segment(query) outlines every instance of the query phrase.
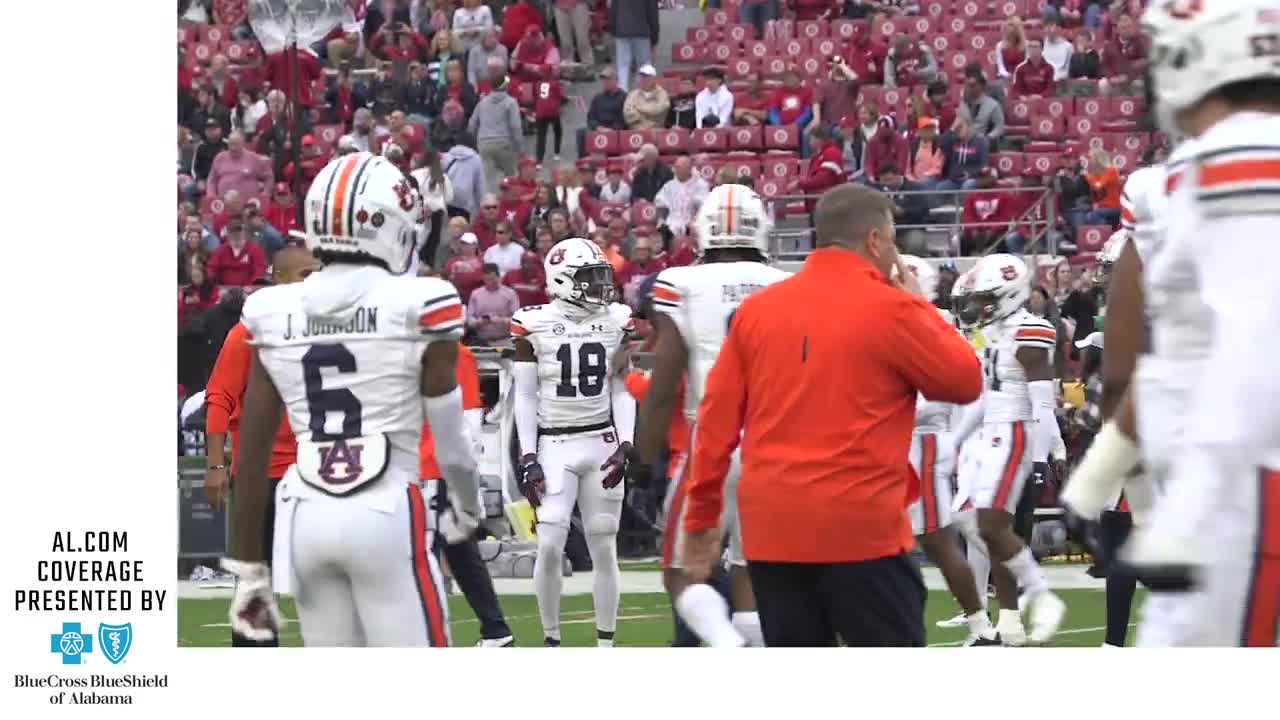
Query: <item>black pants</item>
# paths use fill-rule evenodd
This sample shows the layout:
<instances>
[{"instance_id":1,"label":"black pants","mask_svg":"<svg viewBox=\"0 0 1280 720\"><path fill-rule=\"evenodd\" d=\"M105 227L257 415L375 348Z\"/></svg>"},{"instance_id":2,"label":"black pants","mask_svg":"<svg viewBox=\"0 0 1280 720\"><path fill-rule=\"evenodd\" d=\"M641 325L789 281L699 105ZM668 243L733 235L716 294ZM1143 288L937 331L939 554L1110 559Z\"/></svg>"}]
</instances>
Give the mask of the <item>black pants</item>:
<instances>
[{"instance_id":1,"label":"black pants","mask_svg":"<svg viewBox=\"0 0 1280 720\"><path fill-rule=\"evenodd\" d=\"M270 567L273 561L273 551L275 516L275 494L281 478L269 478L270 488L269 499L265 510L263 543L266 564ZM279 647L278 638L268 641L250 641L232 631L232 647Z\"/></svg>"},{"instance_id":2,"label":"black pants","mask_svg":"<svg viewBox=\"0 0 1280 720\"><path fill-rule=\"evenodd\" d=\"M434 270L440 270L436 266L436 255L444 226L448 223L449 218L444 210L433 212L429 218L430 228L427 238L419 253L419 259L422 264L430 265Z\"/></svg>"},{"instance_id":3,"label":"black pants","mask_svg":"<svg viewBox=\"0 0 1280 720\"><path fill-rule=\"evenodd\" d=\"M451 574L480 623L481 637L485 639L499 639L512 634L506 622L485 562L480 554L478 543L474 537L454 545L448 544L442 535L437 532L433 546L438 558L441 552L448 563ZM435 503L440 504L449 502L445 482L440 481Z\"/></svg>"},{"instance_id":4,"label":"black pants","mask_svg":"<svg viewBox=\"0 0 1280 720\"><path fill-rule=\"evenodd\" d=\"M886 646L923 647L925 643L924 620L925 586L917 563L907 552L896 556L847 563L798 563L750 561L748 565L766 645L772 647L831 647L842 641L844 645L859 647Z\"/></svg>"},{"instance_id":5,"label":"black pants","mask_svg":"<svg viewBox=\"0 0 1280 720\"><path fill-rule=\"evenodd\" d=\"M548 126L553 132L553 154L557 156L561 155L563 130L559 116L548 119L538 119L535 124L536 136L536 155L539 165L543 162L545 156L547 133Z\"/></svg>"}]
</instances>

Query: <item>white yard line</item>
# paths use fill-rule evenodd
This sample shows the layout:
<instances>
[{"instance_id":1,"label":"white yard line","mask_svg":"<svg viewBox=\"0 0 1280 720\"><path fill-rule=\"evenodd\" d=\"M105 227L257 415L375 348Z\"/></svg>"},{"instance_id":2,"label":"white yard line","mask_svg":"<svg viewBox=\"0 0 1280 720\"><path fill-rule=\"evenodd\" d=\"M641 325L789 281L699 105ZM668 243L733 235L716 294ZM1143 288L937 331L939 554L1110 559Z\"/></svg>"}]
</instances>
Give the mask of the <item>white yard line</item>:
<instances>
[{"instance_id":1,"label":"white yard line","mask_svg":"<svg viewBox=\"0 0 1280 720\"><path fill-rule=\"evenodd\" d=\"M1076 628L1064 630L1060 630L1055 636L1070 635L1087 633L1101 631L1105 631L1105 626L1098 627ZM963 645L963 641L932 643L927 647L957 647ZM1130 623L1127 628L1132 628L1136 627L1136 623Z\"/></svg>"}]
</instances>

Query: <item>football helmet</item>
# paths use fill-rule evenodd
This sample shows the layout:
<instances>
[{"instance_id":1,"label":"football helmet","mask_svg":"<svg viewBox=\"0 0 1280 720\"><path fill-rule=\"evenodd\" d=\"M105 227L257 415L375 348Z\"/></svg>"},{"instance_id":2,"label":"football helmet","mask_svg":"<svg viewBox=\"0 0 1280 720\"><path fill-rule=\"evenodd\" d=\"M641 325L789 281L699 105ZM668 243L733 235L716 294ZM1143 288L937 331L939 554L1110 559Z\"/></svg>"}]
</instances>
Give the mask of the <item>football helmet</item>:
<instances>
[{"instance_id":1,"label":"football helmet","mask_svg":"<svg viewBox=\"0 0 1280 720\"><path fill-rule=\"evenodd\" d=\"M1172 132L1180 131L1175 116L1222 87L1247 80L1280 79L1280 48L1272 47L1280 30L1280 8L1274 0L1159 0L1148 5L1141 17L1141 25L1151 44L1148 54L1151 79L1154 83L1157 117L1163 129Z\"/></svg>"},{"instance_id":2,"label":"football helmet","mask_svg":"<svg viewBox=\"0 0 1280 720\"><path fill-rule=\"evenodd\" d=\"M968 329L976 324L976 317L970 317L967 313L969 307L966 301L972 292L975 271L977 267L976 265L964 273L958 276L952 287L950 300L952 309L952 313L957 320L960 327Z\"/></svg>"},{"instance_id":3,"label":"football helmet","mask_svg":"<svg viewBox=\"0 0 1280 720\"><path fill-rule=\"evenodd\" d=\"M934 266L918 256L902 253L900 255L904 265L916 276L924 297L929 303L934 301L937 287L938 273ZM894 271L896 275L896 265Z\"/></svg>"},{"instance_id":4,"label":"football helmet","mask_svg":"<svg viewBox=\"0 0 1280 720\"><path fill-rule=\"evenodd\" d=\"M752 188L735 184L725 184L713 188L703 201L695 218L696 235L695 239L698 255L712 249L731 248L744 248L756 250L766 257L769 253L769 237L773 225L763 201Z\"/></svg>"},{"instance_id":5,"label":"football helmet","mask_svg":"<svg viewBox=\"0 0 1280 720\"><path fill-rule=\"evenodd\" d=\"M1029 271L1024 261L1014 255L1001 253L983 257L971 272L973 276L972 287L964 303L964 315L980 326L990 325L1010 316L1025 306L1030 297L1031 289Z\"/></svg>"},{"instance_id":6,"label":"football helmet","mask_svg":"<svg viewBox=\"0 0 1280 720\"><path fill-rule=\"evenodd\" d=\"M613 269L603 251L593 242L580 238L568 238L556 244L548 253L544 263L547 291L552 298L584 306L605 306L612 302L616 293Z\"/></svg>"},{"instance_id":7,"label":"football helmet","mask_svg":"<svg viewBox=\"0 0 1280 720\"><path fill-rule=\"evenodd\" d=\"M402 274L408 270L417 241L416 223L421 209L419 196L399 169L385 158L364 152L338 157L325 166L314 179L307 194L305 212L306 247L310 250L335 256L368 257L384 265L392 274Z\"/></svg>"},{"instance_id":8,"label":"football helmet","mask_svg":"<svg viewBox=\"0 0 1280 720\"><path fill-rule=\"evenodd\" d=\"M1112 268L1118 260L1128 238L1128 231L1121 229L1112 234L1104 244L1096 259L1096 266L1094 276L1094 283L1105 291L1108 285Z\"/></svg>"}]
</instances>

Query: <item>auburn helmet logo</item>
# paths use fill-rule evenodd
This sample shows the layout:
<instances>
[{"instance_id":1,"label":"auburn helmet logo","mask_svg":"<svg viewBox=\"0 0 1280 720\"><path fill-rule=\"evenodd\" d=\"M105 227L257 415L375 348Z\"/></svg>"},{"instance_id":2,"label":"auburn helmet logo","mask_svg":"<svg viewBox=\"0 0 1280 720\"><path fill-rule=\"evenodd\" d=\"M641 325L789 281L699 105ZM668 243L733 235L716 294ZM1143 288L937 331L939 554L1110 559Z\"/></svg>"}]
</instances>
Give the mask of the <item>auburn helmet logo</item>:
<instances>
[{"instance_id":1,"label":"auburn helmet logo","mask_svg":"<svg viewBox=\"0 0 1280 720\"><path fill-rule=\"evenodd\" d=\"M1011 265L1010 266L1006 266L1001 269L1002 278L1007 281L1015 280L1017 276L1016 268Z\"/></svg>"},{"instance_id":2,"label":"auburn helmet logo","mask_svg":"<svg viewBox=\"0 0 1280 720\"><path fill-rule=\"evenodd\" d=\"M399 205L401 209L407 212L412 211L415 205L411 189L406 180L402 179L392 188L399 200Z\"/></svg>"},{"instance_id":3,"label":"auburn helmet logo","mask_svg":"<svg viewBox=\"0 0 1280 720\"><path fill-rule=\"evenodd\" d=\"M557 248L549 255L548 260L549 264L554 265L558 265L563 261L565 253L564 248Z\"/></svg>"}]
</instances>

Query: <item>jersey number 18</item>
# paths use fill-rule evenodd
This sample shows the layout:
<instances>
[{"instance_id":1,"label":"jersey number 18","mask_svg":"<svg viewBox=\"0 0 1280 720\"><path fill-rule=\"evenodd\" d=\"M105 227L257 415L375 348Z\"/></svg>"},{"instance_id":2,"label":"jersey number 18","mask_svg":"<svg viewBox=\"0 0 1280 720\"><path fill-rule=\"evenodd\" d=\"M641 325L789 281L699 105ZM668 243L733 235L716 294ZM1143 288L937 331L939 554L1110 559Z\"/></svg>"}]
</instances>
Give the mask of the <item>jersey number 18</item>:
<instances>
[{"instance_id":1,"label":"jersey number 18","mask_svg":"<svg viewBox=\"0 0 1280 720\"><path fill-rule=\"evenodd\" d=\"M580 345L577 354L577 385L574 384L574 354L572 345L568 343L562 344L555 355L561 366L560 381L556 388L556 396L561 397L597 397L603 392L606 373L607 352L603 344L598 342L590 342Z\"/></svg>"}]
</instances>

